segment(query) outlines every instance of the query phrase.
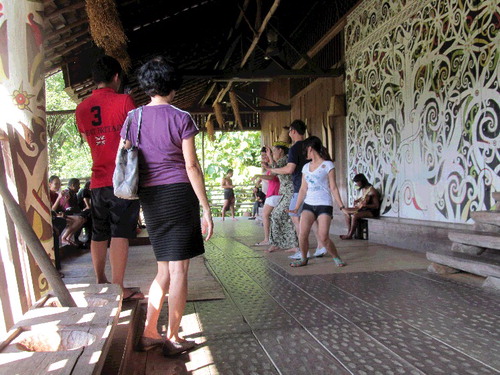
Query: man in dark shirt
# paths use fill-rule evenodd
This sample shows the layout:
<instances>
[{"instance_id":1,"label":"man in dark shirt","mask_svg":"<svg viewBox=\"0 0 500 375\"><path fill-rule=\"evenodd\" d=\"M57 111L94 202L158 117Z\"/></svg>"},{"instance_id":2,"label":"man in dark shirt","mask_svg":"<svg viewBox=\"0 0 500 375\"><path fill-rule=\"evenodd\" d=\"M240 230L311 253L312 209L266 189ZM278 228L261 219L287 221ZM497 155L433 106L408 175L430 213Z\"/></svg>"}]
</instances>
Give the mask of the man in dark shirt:
<instances>
[{"instance_id":1,"label":"man in dark shirt","mask_svg":"<svg viewBox=\"0 0 500 375\"><path fill-rule=\"evenodd\" d=\"M289 208L290 210L294 210L296 205L302 181L302 168L308 161L305 153L303 149L303 143L307 127L303 121L299 120L294 120L288 128L289 130L289 134L293 144L288 153L288 162L284 167L271 169L271 172L277 174L291 174L293 182L294 192ZM302 206L297 213L290 213L298 237L300 232L300 214ZM323 245L318 240L318 248L314 254L314 256L320 257L327 253ZM297 259L293 257L300 256L300 250L290 258ZM313 230L316 235L316 222L313 226Z\"/></svg>"},{"instance_id":2,"label":"man in dark shirt","mask_svg":"<svg viewBox=\"0 0 500 375\"><path fill-rule=\"evenodd\" d=\"M292 200L290 204L290 209L293 210L296 204L302 180L302 169L307 160L303 151L303 142L307 126L302 120L294 120L289 127L289 135L292 140L293 144L288 153L288 162L284 167L271 169L271 172L277 174L291 174L293 182L294 192ZM295 226L297 234L299 233L299 222L300 212L296 213L289 213Z\"/></svg>"}]
</instances>

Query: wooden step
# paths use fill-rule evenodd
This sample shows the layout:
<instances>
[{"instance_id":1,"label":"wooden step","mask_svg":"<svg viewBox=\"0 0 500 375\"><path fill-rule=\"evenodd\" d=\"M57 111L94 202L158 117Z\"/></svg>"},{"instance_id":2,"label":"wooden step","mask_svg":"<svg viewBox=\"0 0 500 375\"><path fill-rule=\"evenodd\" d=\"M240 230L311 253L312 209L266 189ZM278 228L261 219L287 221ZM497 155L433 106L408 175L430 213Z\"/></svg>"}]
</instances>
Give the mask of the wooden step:
<instances>
[{"instance_id":1,"label":"wooden step","mask_svg":"<svg viewBox=\"0 0 500 375\"><path fill-rule=\"evenodd\" d=\"M489 224L482 223L478 222L475 222L472 226L471 230L483 232L500 233L500 226Z\"/></svg>"},{"instance_id":2,"label":"wooden step","mask_svg":"<svg viewBox=\"0 0 500 375\"><path fill-rule=\"evenodd\" d=\"M451 231L448 233L448 237L451 241L469 245L487 248L491 249L500 250L500 234L494 233L474 231L463 231L459 232Z\"/></svg>"},{"instance_id":3,"label":"wooden step","mask_svg":"<svg viewBox=\"0 0 500 375\"><path fill-rule=\"evenodd\" d=\"M477 211L475 212L471 212L471 218L476 222L495 225L500 227L500 211Z\"/></svg>"},{"instance_id":4,"label":"wooden step","mask_svg":"<svg viewBox=\"0 0 500 375\"><path fill-rule=\"evenodd\" d=\"M460 253L442 254L427 252L426 255L428 260L440 264L474 274L486 277L500 277L500 261L497 261L489 259L483 259L479 257Z\"/></svg>"},{"instance_id":5,"label":"wooden step","mask_svg":"<svg viewBox=\"0 0 500 375\"><path fill-rule=\"evenodd\" d=\"M142 330L144 325L142 320L145 312L142 308L140 300L127 301L123 303L117 326L115 330L107 356L102 369L102 374L111 375L121 375L130 374L126 368L129 364L130 353L135 350L136 339L142 335ZM138 332L140 327L141 332Z\"/></svg>"},{"instance_id":6,"label":"wooden step","mask_svg":"<svg viewBox=\"0 0 500 375\"><path fill-rule=\"evenodd\" d=\"M7 374L40 375L45 374L72 375L92 375L101 374L117 324L122 305L121 300L121 290L118 285L108 284L75 284L67 286L77 305L83 307L57 307L58 300L50 291L47 299L43 299L31 309L25 313L7 336L9 340L1 343L0 360L1 365L0 374ZM33 352L24 350L16 344L24 342Z\"/></svg>"}]
</instances>

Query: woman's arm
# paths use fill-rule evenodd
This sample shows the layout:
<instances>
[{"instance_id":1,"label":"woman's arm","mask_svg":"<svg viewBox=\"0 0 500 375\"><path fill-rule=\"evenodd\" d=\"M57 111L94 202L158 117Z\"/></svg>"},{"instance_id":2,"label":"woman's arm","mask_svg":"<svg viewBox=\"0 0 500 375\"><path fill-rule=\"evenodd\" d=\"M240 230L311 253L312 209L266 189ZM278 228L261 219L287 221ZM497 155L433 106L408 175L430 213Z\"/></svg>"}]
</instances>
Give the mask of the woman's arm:
<instances>
[{"instance_id":1,"label":"woman's arm","mask_svg":"<svg viewBox=\"0 0 500 375\"><path fill-rule=\"evenodd\" d=\"M194 191L203 209L202 229L206 234L206 240L211 238L213 231L213 223L209 203L206 192L204 177L196 153L194 138L193 136L182 140L182 150L185 162L187 174Z\"/></svg>"},{"instance_id":2,"label":"woman's arm","mask_svg":"<svg viewBox=\"0 0 500 375\"><path fill-rule=\"evenodd\" d=\"M328 177L329 185L332 196L338 205L341 210L344 211L345 207L340 196L340 194L337 185L336 186L335 169L333 168L328 172Z\"/></svg>"},{"instance_id":3,"label":"woman's arm","mask_svg":"<svg viewBox=\"0 0 500 375\"><path fill-rule=\"evenodd\" d=\"M260 179L263 180L273 180L275 177L276 176L272 174L270 175L256 175L255 177Z\"/></svg>"},{"instance_id":4,"label":"woman's arm","mask_svg":"<svg viewBox=\"0 0 500 375\"><path fill-rule=\"evenodd\" d=\"M61 193L59 193L58 196L51 209L56 212L57 212L58 209L60 204L60 201L62 197Z\"/></svg>"}]
</instances>

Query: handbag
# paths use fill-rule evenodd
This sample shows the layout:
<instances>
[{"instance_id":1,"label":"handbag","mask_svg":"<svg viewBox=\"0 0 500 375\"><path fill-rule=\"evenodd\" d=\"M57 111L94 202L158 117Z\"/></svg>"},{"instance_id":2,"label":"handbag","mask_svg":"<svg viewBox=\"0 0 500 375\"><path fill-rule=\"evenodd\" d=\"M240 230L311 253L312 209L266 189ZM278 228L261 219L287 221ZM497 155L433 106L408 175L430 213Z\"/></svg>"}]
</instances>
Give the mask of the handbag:
<instances>
[{"instance_id":1,"label":"handbag","mask_svg":"<svg viewBox=\"0 0 500 375\"><path fill-rule=\"evenodd\" d=\"M142 122L142 106L135 110L131 111L127 117L126 126L126 135L123 144L119 149L116 157L115 168L113 175L113 183L114 195L120 198L130 200L138 199L139 167L139 162L138 158L140 133ZM132 119L137 110L138 114L138 122L136 144L131 146L130 148L126 148L126 141L128 138L129 130Z\"/></svg>"}]
</instances>

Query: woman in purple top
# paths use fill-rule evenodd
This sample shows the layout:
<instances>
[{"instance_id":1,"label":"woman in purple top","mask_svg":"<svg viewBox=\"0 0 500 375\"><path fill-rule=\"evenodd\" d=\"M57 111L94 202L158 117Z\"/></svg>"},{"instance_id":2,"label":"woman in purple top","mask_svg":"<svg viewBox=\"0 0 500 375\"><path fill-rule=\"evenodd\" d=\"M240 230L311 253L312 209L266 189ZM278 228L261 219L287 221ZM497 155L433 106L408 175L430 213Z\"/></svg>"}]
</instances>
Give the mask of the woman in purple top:
<instances>
[{"instance_id":1,"label":"woman in purple top","mask_svg":"<svg viewBox=\"0 0 500 375\"><path fill-rule=\"evenodd\" d=\"M137 135L138 121L141 121L139 140L139 196L152 246L157 260L158 272L150 287L147 313L144 331L139 343L140 351L162 346L165 355L175 355L194 347L195 343L179 336L179 329L187 297L187 277L190 258L204 253L202 230L206 233L206 241L212 236L213 224L205 187L203 174L196 154L194 138L199 131L190 114L171 105L176 91L180 86L181 80L171 63L163 57L157 57L147 62L139 69L138 80L145 93L151 97L151 102L142 108L142 121L136 110L134 113L127 137L125 125L121 134L127 141L128 146L137 145ZM167 292L169 309L168 320L168 331L166 337L162 337L157 328L159 315ZM200 203L203 209L203 216L200 224Z\"/></svg>"}]
</instances>

